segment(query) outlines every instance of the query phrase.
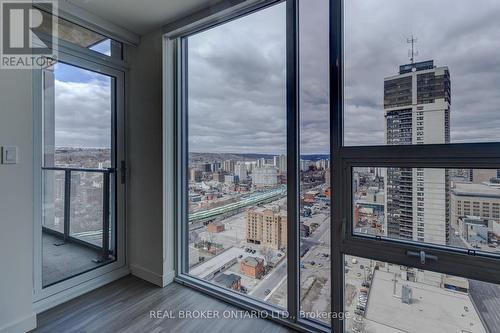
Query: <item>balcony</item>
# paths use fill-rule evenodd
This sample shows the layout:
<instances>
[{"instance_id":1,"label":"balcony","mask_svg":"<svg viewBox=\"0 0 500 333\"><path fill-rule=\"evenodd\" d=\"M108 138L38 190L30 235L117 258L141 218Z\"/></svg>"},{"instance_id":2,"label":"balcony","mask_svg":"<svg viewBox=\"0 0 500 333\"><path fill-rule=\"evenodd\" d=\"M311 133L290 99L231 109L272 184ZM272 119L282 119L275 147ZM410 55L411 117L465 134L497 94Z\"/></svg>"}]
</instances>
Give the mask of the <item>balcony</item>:
<instances>
[{"instance_id":1,"label":"balcony","mask_svg":"<svg viewBox=\"0 0 500 333\"><path fill-rule=\"evenodd\" d=\"M111 198L111 177L114 173L114 169L87 169L77 168L43 167L43 189L42 250L43 263L42 276L42 286L46 287L61 281L92 270L115 260L114 231L112 212L110 208Z\"/></svg>"}]
</instances>

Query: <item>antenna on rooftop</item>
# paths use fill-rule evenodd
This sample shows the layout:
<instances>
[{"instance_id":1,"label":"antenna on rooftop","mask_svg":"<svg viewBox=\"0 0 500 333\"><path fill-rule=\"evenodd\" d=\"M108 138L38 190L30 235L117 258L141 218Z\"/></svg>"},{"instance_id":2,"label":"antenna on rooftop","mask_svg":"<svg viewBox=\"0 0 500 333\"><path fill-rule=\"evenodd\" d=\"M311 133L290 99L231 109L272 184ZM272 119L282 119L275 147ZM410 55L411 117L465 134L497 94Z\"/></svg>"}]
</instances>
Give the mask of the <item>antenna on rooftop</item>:
<instances>
[{"instance_id":1,"label":"antenna on rooftop","mask_svg":"<svg viewBox=\"0 0 500 333\"><path fill-rule=\"evenodd\" d=\"M411 44L411 48L408 51L408 56L410 60L410 61L413 65L416 56L418 55L418 51L416 50L415 45L417 42L418 41L417 38L415 38L413 34L412 34L410 38L407 38L407 43L410 44Z\"/></svg>"}]
</instances>

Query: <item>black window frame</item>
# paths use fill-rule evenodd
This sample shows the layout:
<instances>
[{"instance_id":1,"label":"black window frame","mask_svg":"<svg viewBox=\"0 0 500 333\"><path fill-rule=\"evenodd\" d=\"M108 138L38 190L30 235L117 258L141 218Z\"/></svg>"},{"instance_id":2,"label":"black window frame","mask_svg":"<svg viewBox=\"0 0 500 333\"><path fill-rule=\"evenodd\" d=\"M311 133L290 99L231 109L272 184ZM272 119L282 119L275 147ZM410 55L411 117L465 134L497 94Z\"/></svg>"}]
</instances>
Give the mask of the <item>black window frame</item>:
<instances>
[{"instance_id":1,"label":"black window frame","mask_svg":"<svg viewBox=\"0 0 500 333\"><path fill-rule=\"evenodd\" d=\"M256 311L266 318L274 320L298 330L308 332L329 332L331 328L320 322L300 317L299 256L300 233L299 228L299 191L300 169L299 146L299 129L298 46L298 0L264 0L242 7L236 6L230 11L191 29L167 37L172 41L175 54L174 67L175 124L176 130L175 154L176 160L174 173L177 179L175 186L175 190L177 201L175 205L176 249L176 281L180 283L202 291L212 296L237 305L251 311ZM195 34L275 5L285 2L286 10L286 91L287 181L287 253L287 309L282 309L270 304L231 291L195 277L188 274L189 260L188 244L187 211L188 196L187 185L188 149L187 102L187 53L188 37Z\"/></svg>"},{"instance_id":2,"label":"black window frame","mask_svg":"<svg viewBox=\"0 0 500 333\"><path fill-rule=\"evenodd\" d=\"M343 69L345 32L344 27L344 0L332 0L330 29L331 43L330 79L332 88L331 93L331 148L333 159L331 174L333 194L332 199L332 253L336 262L332 267L333 311L344 311L344 256L354 256L473 279L500 284L500 255L427 243L361 235L353 233L352 171L354 167L385 167L466 169L498 169L500 165L500 142L396 145L364 146L345 146L343 140L343 121L344 115L343 94L344 74ZM428 261L422 265L419 259L408 256L408 251L418 252L423 251L428 255L438 256L438 261ZM343 332L345 323L334 319L332 326L334 332Z\"/></svg>"},{"instance_id":3,"label":"black window frame","mask_svg":"<svg viewBox=\"0 0 500 333\"><path fill-rule=\"evenodd\" d=\"M176 281L248 310L263 312L267 317L299 330L310 332L344 332L344 321L336 317L332 318L330 327L299 317L300 305L299 248L300 244L298 223L299 203L299 115L298 2L308 0L262 0L224 10L198 23L165 36L172 42L175 56L173 78L175 121L175 191L176 195L175 216ZM186 110L187 72L186 57L188 36L252 13L282 2L286 2L287 40L287 109L288 235L288 281L288 316L274 306L227 290L187 274L188 262L187 198L187 119ZM344 146L343 118L344 114L343 96L344 72L344 0L329 0L329 32L330 40L329 63L330 91L330 141L332 194L331 199L331 310L334 314L344 312L344 256L355 256L500 284L500 258L495 255L431 244L357 235L352 232L352 168L358 167L465 168L500 168L500 143L470 143L370 146ZM440 259L436 262L430 261L425 264L407 255L407 251L423 251Z\"/></svg>"}]
</instances>

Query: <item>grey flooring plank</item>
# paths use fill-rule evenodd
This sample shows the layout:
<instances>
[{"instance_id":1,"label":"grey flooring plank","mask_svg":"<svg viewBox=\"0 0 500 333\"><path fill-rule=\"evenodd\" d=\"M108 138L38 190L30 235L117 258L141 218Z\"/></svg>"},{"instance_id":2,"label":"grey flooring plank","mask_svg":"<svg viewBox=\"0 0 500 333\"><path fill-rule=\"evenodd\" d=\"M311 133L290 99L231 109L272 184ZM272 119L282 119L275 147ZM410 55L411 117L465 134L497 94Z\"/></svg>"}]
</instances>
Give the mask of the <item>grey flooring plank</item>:
<instances>
[{"instance_id":1,"label":"grey flooring plank","mask_svg":"<svg viewBox=\"0 0 500 333\"><path fill-rule=\"evenodd\" d=\"M132 276L128 276L110 284L47 311L38 316L38 328L32 332L48 333L69 332L90 333L97 332L102 333L113 332L134 333L138 332L165 333L220 333L229 332L233 333L244 332L277 333L294 332L290 329L269 320L254 318L224 319L187 319L175 318L151 319L149 313L154 310L161 311L172 310L177 317L179 310L209 310L216 311L221 315L225 310L232 311L242 311L238 308L213 298L193 289L174 283L164 288L160 288L149 283Z\"/></svg>"}]
</instances>

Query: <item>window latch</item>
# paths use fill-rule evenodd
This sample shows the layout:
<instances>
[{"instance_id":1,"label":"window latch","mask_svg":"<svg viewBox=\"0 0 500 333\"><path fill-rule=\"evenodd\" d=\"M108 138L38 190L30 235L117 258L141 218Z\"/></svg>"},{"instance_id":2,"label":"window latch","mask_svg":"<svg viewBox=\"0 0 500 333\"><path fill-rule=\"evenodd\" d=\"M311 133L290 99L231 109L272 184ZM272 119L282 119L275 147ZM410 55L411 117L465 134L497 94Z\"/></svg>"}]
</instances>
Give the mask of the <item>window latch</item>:
<instances>
[{"instance_id":1,"label":"window latch","mask_svg":"<svg viewBox=\"0 0 500 333\"><path fill-rule=\"evenodd\" d=\"M407 250L406 255L413 258L419 258L421 264L425 264L427 260L434 261L438 261L438 257L435 255L426 254L425 251L408 251Z\"/></svg>"}]
</instances>

